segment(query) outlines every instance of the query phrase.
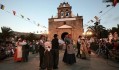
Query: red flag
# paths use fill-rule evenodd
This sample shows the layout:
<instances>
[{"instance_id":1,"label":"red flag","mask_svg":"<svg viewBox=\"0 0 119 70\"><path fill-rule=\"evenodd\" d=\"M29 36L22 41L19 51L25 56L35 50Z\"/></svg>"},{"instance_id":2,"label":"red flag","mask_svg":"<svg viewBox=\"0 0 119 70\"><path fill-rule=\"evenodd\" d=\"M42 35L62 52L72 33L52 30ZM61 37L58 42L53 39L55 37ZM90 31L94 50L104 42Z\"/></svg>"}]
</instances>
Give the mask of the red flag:
<instances>
[{"instance_id":1,"label":"red flag","mask_svg":"<svg viewBox=\"0 0 119 70\"><path fill-rule=\"evenodd\" d=\"M117 3L117 0L113 0L113 6L115 7Z\"/></svg>"},{"instance_id":2,"label":"red flag","mask_svg":"<svg viewBox=\"0 0 119 70\"><path fill-rule=\"evenodd\" d=\"M16 11L13 11L13 15L16 15Z\"/></svg>"}]
</instances>

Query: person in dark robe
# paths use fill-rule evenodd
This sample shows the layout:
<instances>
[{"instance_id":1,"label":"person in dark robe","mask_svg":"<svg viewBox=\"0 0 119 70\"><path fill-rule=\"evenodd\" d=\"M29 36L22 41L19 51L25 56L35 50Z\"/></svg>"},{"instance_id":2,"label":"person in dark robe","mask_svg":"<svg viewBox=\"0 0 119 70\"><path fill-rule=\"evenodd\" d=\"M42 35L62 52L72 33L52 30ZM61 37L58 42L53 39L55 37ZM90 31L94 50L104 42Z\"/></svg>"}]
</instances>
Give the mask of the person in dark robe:
<instances>
[{"instance_id":1,"label":"person in dark robe","mask_svg":"<svg viewBox=\"0 0 119 70\"><path fill-rule=\"evenodd\" d=\"M52 39L52 50L51 48L53 59L53 69L58 69L59 56L59 46L58 37L57 39L58 35L56 34L54 34L54 39Z\"/></svg>"},{"instance_id":2,"label":"person in dark robe","mask_svg":"<svg viewBox=\"0 0 119 70\"><path fill-rule=\"evenodd\" d=\"M46 68L45 64L44 60L45 62L44 58L45 60L44 53L45 49L44 45L45 41L45 38L42 34L40 37L39 47L39 51L40 63L39 65L40 69L45 69Z\"/></svg>"},{"instance_id":3,"label":"person in dark robe","mask_svg":"<svg viewBox=\"0 0 119 70\"><path fill-rule=\"evenodd\" d=\"M81 40L81 36L79 36L77 42L77 49L78 51L76 57L79 57L77 58L81 57L80 52Z\"/></svg>"},{"instance_id":4,"label":"person in dark robe","mask_svg":"<svg viewBox=\"0 0 119 70\"><path fill-rule=\"evenodd\" d=\"M53 70L53 59L51 51L52 45L51 47L51 42L47 41L43 44L45 45L44 58L44 59L46 70Z\"/></svg>"},{"instance_id":5,"label":"person in dark robe","mask_svg":"<svg viewBox=\"0 0 119 70\"><path fill-rule=\"evenodd\" d=\"M27 40L22 41L27 44L25 45L23 45L22 49L22 53L23 55L22 54L23 62L28 62L29 49L29 46L27 42L25 41Z\"/></svg>"}]
</instances>

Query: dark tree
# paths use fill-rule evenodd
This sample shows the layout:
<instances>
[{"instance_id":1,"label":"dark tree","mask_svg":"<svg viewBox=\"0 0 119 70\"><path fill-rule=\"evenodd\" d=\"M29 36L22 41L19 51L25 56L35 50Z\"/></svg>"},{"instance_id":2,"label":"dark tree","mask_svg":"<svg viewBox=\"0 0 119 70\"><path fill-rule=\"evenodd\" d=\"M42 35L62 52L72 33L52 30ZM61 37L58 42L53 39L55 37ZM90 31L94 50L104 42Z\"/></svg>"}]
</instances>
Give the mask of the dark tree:
<instances>
[{"instance_id":1,"label":"dark tree","mask_svg":"<svg viewBox=\"0 0 119 70\"><path fill-rule=\"evenodd\" d=\"M7 39L14 36L14 33L12 29L8 27L1 27L2 32L1 36L2 34L2 39L6 40Z\"/></svg>"}]
</instances>

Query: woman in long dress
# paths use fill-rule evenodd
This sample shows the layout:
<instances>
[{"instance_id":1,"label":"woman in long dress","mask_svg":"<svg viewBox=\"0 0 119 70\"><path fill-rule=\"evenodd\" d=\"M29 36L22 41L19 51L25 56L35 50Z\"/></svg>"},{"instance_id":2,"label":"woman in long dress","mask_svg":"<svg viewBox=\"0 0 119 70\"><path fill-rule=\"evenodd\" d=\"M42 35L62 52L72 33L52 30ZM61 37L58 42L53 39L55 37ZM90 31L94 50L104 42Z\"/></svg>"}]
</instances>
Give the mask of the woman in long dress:
<instances>
[{"instance_id":1,"label":"woman in long dress","mask_svg":"<svg viewBox=\"0 0 119 70\"><path fill-rule=\"evenodd\" d=\"M74 50L73 46L73 42L71 38L71 35L66 35L64 40L66 44L66 47L63 59L63 63L64 62L68 64L72 64L76 63L76 59Z\"/></svg>"},{"instance_id":2,"label":"woman in long dress","mask_svg":"<svg viewBox=\"0 0 119 70\"><path fill-rule=\"evenodd\" d=\"M47 41L44 43L45 47L44 55L45 59L44 57L45 65L47 70L53 70L53 60L51 50L52 49L51 42Z\"/></svg>"},{"instance_id":3,"label":"woman in long dress","mask_svg":"<svg viewBox=\"0 0 119 70\"><path fill-rule=\"evenodd\" d=\"M86 44L86 42L84 38L82 38L81 40L81 44L80 51L82 60L83 59L89 58L88 48Z\"/></svg>"},{"instance_id":4,"label":"woman in long dress","mask_svg":"<svg viewBox=\"0 0 119 70\"><path fill-rule=\"evenodd\" d=\"M19 41L17 43L16 41L16 46L17 46L15 50L14 57L14 61L19 62L17 61L22 61L22 46L26 44L27 43L22 42L21 38L17 40Z\"/></svg>"}]
</instances>

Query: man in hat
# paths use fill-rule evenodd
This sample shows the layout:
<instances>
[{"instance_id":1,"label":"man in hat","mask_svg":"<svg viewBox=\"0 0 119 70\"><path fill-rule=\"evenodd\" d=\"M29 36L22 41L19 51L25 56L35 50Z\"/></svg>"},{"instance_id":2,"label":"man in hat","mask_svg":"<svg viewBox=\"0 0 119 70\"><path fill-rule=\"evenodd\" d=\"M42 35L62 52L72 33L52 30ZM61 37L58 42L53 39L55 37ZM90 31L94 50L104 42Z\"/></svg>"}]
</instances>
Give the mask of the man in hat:
<instances>
[{"instance_id":1,"label":"man in hat","mask_svg":"<svg viewBox=\"0 0 119 70\"><path fill-rule=\"evenodd\" d=\"M54 40L53 38L51 44L52 42L52 50L51 48L53 59L53 69L58 69L59 56L59 48L58 35L56 34L54 34Z\"/></svg>"}]
</instances>

